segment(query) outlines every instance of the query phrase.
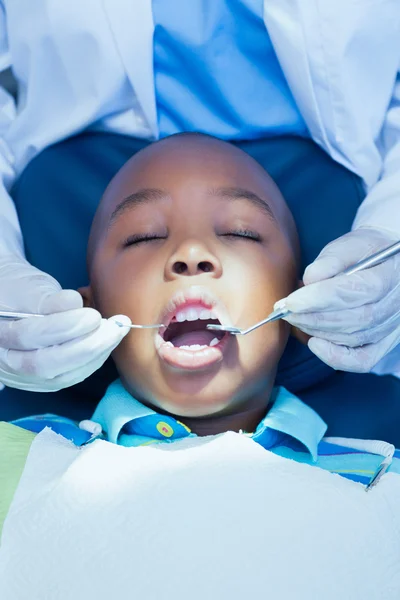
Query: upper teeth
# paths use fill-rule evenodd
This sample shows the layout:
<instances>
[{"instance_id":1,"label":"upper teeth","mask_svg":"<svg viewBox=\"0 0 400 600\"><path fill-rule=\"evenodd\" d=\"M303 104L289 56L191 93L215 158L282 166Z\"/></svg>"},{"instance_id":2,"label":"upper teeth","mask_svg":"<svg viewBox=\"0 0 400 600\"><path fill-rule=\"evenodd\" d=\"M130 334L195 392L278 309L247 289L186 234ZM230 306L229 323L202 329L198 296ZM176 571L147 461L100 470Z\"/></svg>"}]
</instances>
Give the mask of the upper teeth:
<instances>
[{"instance_id":1,"label":"upper teeth","mask_svg":"<svg viewBox=\"0 0 400 600\"><path fill-rule=\"evenodd\" d=\"M189 321L194 321L199 319L204 320L212 319L216 319L215 314L211 311L201 307L197 307L191 306L177 311L175 317L178 322Z\"/></svg>"}]
</instances>

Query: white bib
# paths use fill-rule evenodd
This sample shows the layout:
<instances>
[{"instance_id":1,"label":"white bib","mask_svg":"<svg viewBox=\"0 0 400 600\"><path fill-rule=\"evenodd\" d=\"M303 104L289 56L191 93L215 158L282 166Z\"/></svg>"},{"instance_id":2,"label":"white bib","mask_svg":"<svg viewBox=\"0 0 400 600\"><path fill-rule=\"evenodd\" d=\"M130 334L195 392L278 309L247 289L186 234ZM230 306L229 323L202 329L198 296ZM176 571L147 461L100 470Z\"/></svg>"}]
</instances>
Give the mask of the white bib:
<instances>
[{"instance_id":1,"label":"white bib","mask_svg":"<svg viewBox=\"0 0 400 600\"><path fill-rule=\"evenodd\" d=\"M240 600L249 598L295 600L400 600L400 475L386 474L375 488L366 493L363 486L323 470L276 456L245 436L233 433L205 438L190 438L176 443L127 448L100 441L79 449L49 430L43 430L33 443L21 481L4 525L0 551L0 599L5 600L159 600Z\"/></svg>"}]
</instances>

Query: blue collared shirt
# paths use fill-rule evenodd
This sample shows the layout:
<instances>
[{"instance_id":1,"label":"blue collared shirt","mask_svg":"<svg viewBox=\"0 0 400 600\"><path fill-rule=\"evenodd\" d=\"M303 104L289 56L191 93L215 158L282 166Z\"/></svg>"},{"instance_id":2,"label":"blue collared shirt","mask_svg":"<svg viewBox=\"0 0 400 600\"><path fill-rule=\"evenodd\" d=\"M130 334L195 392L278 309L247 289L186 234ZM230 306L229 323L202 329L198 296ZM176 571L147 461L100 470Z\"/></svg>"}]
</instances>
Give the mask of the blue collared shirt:
<instances>
[{"instance_id":1,"label":"blue collared shirt","mask_svg":"<svg viewBox=\"0 0 400 600\"><path fill-rule=\"evenodd\" d=\"M114 443L125 446L139 446L159 442L171 442L190 436L196 436L186 425L173 417L161 415L132 397L125 389L119 379L110 385L105 395L97 407L92 420L100 424L108 440ZM319 417L317 413L282 387L275 389L272 407L261 421L254 432L247 434L264 447L270 449L282 444L283 440L288 437L297 442L297 446L306 450L314 461L318 460L318 446L327 428L325 422Z\"/></svg>"},{"instance_id":2,"label":"blue collared shirt","mask_svg":"<svg viewBox=\"0 0 400 600\"><path fill-rule=\"evenodd\" d=\"M154 26L153 53L155 92L159 133L161 137L183 131L199 131L230 140L246 140L284 135L309 136L307 128L294 100L277 58L263 19L263 0L167 0L152 0Z\"/></svg>"},{"instance_id":3,"label":"blue collared shirt","mask_svg":"<svg viewBox=\"0 0 400 600\"><path fill-rule=\"evenodd\" d=\"M327 426L317 413L288 391L281 387L275 388L268 413L260 422L254 432L244 433L267 450L286 458L325 469L357 482L368 484L384 463L389 464L388 471L400 473L400 453L389 444L378 442L323 438ZM99 437L114 443L128 447L134 447L157 443L172 443L183 438L196 436L186 425L174 417L162 415L139 402L126 391L121 382L118 380L110 385L105 395L98 405L92 418L93 422L100 424L102 433L98 435L91 435L71 420L53 415L45 415L20 419L12 422L37 433L47 426L71 440L77 445L83 445Z\"/></svg>"}]
</instances>

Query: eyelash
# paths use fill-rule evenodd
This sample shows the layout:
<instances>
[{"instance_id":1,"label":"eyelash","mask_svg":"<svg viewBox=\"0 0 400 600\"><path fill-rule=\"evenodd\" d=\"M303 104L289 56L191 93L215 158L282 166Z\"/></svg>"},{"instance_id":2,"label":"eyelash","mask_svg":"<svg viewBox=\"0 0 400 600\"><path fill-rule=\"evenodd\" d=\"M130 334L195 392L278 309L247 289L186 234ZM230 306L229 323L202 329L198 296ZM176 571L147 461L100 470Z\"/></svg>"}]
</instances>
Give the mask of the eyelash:
<instances>
[{"instance_id":1,"label":"eyelash","mask_svg":"<svg viewBox=\"0 0 400 600\"><path fill-rule=\"evenodd\" d=\"M159 236L151 234L133 234L126 239L123 245L125 247L127 247L143 243L159 240L167 239L167 236ZM260 242L261 238L259 234L253 231L245 229L241 229L226 233L220 235L220 237L226 237L241 238L256 242Z\"/></svg>"},{"instance_id":2,"label":"eyelash","mask_svg":"<svg viewBox=\"0 0 400 600\"><path fill-rule=\"evenodd\" d=\"M251 230L245 229L241 229L239 230L238 230L223 234L222 235L221 237L230 237L243 238L248 239L252 241L259 242L261 241L261 236L257 233Z\"/></svg>"},{"instance_id":3,"label":"eyelash","mask_svg":"<svg viewBox=\"0 0 400 600\"><path fill-rule=\"evenodd\" d=\"M126 239L123 245L125 247L127 247L141 243L153 241L158 240L166 239L167 236L159 236L152 234L133 234Z\"/></svg>"}]
</instances>

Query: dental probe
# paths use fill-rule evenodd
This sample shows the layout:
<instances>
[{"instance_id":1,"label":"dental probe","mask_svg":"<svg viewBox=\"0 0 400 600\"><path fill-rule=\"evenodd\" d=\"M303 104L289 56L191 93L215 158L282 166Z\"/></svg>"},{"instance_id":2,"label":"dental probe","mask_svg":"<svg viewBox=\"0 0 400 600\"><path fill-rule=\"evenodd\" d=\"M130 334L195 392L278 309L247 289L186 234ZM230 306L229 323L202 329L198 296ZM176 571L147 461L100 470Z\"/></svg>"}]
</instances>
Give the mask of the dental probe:
<instances>
[{"instance_id":1,"label":"dental probe","mask_svg":"<svg viewBox=\"0 0 400 600\"><path fill-rule=\"evenodd\" d=\"M336 277L340 275L350 275L357 272L377 265L383 262L392 256L400 252L400 241L399 241L372 255L347 268L343 271L337 274ZM265 319L246 329L242 329L237 327L212 324L207 325L207 330L222 331L235 335L245 335L268 323L278 320L288 315L291 311L285 308L281 308L275 310Z\"/></svg>"},{"instance_id":2,"label":"dental probe","mask_svg":"<svg viewBox=\"0 0 400 600\"><path fill-rule=\"evenodd\" d=\"M146 325L132 324L124 324L118 321L115 321L116 324L122 327L128 327L132 329L158 329L166 326L163 324Z\"/></svg>"},{"instance_id":3,"label":"dental probe","mask_svg":"<svg viewBox=\"0 0 400 600\"><path fill-rule=\"evenodd\" d=\"M18 320L33 317L43 317L48 315L39 314L33 313L28 313L13 311L0 311L0 319ZM141 329L150 329L155 328L157 329L163 326L163 324L146 325L134 324L125 325L119 321L115 321L116 324L122 327L125 327Z\"/></svg>"}]
</instances>

